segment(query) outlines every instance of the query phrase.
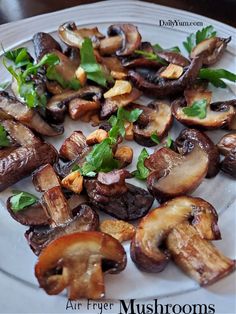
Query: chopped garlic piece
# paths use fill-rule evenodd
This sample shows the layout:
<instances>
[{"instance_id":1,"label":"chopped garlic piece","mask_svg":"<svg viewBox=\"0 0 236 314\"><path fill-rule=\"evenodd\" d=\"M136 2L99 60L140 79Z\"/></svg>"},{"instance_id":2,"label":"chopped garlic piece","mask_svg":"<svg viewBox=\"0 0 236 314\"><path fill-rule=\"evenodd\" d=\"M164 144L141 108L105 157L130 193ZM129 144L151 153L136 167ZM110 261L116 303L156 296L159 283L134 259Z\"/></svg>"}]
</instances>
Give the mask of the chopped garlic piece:
<instances>
[{"instance_id":1,"label":"chopped garlic piece","mask_svg":"<svg viewBox=\"0 0 236 314\"><path fill-rule=\"evenodd\" d=\"M130 82L123 80L116 80L114 86L104 94L104 98L110 98L112 97L121 95L130 93L132 90L132 84L131 86Z\"/></svg>"}]
</instances>

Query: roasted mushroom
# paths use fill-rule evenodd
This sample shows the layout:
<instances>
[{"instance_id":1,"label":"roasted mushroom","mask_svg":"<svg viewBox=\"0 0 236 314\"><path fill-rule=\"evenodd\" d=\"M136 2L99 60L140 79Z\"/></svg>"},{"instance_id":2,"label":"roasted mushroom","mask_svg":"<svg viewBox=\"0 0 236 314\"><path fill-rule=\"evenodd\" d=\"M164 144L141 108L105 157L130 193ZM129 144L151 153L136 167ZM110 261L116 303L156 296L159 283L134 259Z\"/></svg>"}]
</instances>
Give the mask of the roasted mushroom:
<instances>
[{"instance_id":1,"label":"roasted mushroom","mask_svg":"<svg viewBox=\"0 0 236 314\"><path fill-rule=\"evenodd\" d=\"M200 128L205 129L215 129L229 126L235 115L235 111L233 105L235 104L235 100L223 101L212 103L209 105L207 105L206 112L206 117L201 119L197 116L189 116L183 112L183 108L186 108L187 104L185 98L181 98L176 100L172 104L172 112L174 116L178 121L187 126Z\"/></svg>"},{"instance_id":2,"label":"roasted mushroom","mask_svg":"<svg viewBox=\"0 0 236 314\"><path fill-rule=\"evenodd\" d=\"M179 53L170 51L159 51L161 52L157 52L157 55L166 61L171 64L174 64L183 67L189 66L190 62L190 61Z\"/></svg>"},{"instance_id":3,"label":"roasted mushroom","mask_svg":"<svg viewBox=\"0 0 236 314\"><path fill-rule=\"evenodd\" d=\"M134 237L131 244L131 258L138 268L144 271L151 272L160 272L165 268L170 258L169 252L161 248L172 229L186 221L191 221L191 223L197 230L200 236L209 240L216 240L221 238L219 229L217 224L218 218L217 213L213 207L207 202L200 198L196 198L185 196L172 199L152 211L141 220L138 226Z\"/></svg>"},{"instance_id":4,"label":"roasted mushroom","mask_svg":"<svg viewBox=\"0 0 236 314\"><path fill-rule=\"evenodd\" d=\"M151 207L153 202L153 197L145 190L130 184L125 183L125 178L131 177L127 170L122 169L120 170L115 170L108 173L99 174L97 179L91 179L85 180L85 188L88 194L90 200L93 205L97 208L119 219L126 220L124 221L134 220L144 216L148 211Z\"/></svg>"},{"instance_id":5,"label":"roasted mushroom","mask_svg":"<svg viewBox=\"0 0 236 314\"><path fill-rule=\"evenodd\" d=\"M60 157L61 157L66 160L73 160L81 154L87 149L86 138L82 132L80 131L74 131L63 143L59 151Z\"/></svg>"},{"instance_id":6,"label":"roasted mushroom","mask_svg":"<svg viewBox=\"0 0 236 314\"><path fill-rule=\"evenodd\" d=\"M56 95L51 98L47 104L46 111L47 117L52 121L55 123L61 123L64 121L66 112L67 111L67 107L70 102L76 99L91 100L96 101L100 99L101 97L101 89L98 87L93 86L89 86L87 87L81 88L80 90L76 91L70 91L60 94Z\"/></svg>"},{"instance_id":7,"label":"roasted mushroom","mask_svg":"<svg viewBox=\"0 0 236 314\"><path fill-rule=\"evenodd\" d=\"M33 37L33 41L34 49L37 60L39 60L46 54L56 50L60 52L62 51L62 50L59 44L51 35L47 33L39 32L40 33L36 33Z\"/></svg>"},{"instance_id":8,"label":"roasted mushroom","mask_svg":"<svg viewBox=\"0 0 236 314\"><path fill-rule=\"evenodd\" d=\"M105 37L104 36L104 35L100 33L97 27L91 28L78 28L75 23L76 22L66 22L59 27L58 31L59 37L60 35L61 40L69 46L80 48L82 47L82 44L85 38L89 38L92 40L93 46L94 48L98 48L100 44L100 40Z\"/></svg>"},{"instance_id":9,"label":"roasted mushroom","mask_svg":"<svg viewBox=\"0 0 236 314\"><path fill-rule=\"evenodd\" d=\"M14 97L5 92L0 92L0 109L1 109L7 114L12 116L12 117L33 130L42 135L49 136L55 136L59 135L63 133L63 127L59 127L57 128L53 127L50 125L45 121L43 119L37 112L32 109L28 108L26 105L19 101Z\"/></svg>"},{"instance_id":10,"label":"roasted mushroom","mask_svg":"<svg viewBox=\"0 0 236 314\"><path fill-rule=\"evenodd\" d=\"M221 154L226 155L234 148L236 147L236 133L231 133L224 135L221 139L217 145L218 148Z\"/></svg>"},{"instance_id":11,"label":"roasted mushroom","mask_svg":"<svg viewBox=\"0 0 236 314\"><path fill-rule=\"evenodd\" d=\"M203 57L203 64L206 65L212 65L219 61L223 54L226 48L228 43L231 41L231 37L227 38L212 37L204 40L194 47L190 54L190 58L195 58L200 55L204 56Z\"/></svg>"},{"instance_id":12,"label":"roasted mushroom","mask_svg":"<svg viewBox=\"0 0 236 314\"><path fill-rule=\"evenodd\" d=\"M196 78L200 69L202 65L202 56L194 58L189 66L185 68L183 73L177 80L161 78L160 75L160 71L155 75L146 75L146 77L135 71L131 70L128 72L128 76L135 86L146 94L152 97L158 97L162 98L182 92L187 86L192 84Z\"/></svg>"},{"instance_id":13,"label":"roasted mushroom","mask_svg":"<svg viewBox=\"0 0 236 314\"><path fill-rule=\"evenodd\" d=\"M100 50L99 50L102 55L107 55L111 54L116 53L117 56L126 56L132 54L139 46L141 42L141 36L136 26L135 26L131 24L114 24L116 25L111 25L108 29L107 33L109 37L102 40L101 39L100 46Z\"/></svg>"},{"instance_id":14,"label":"roasted mushroom","mask_svg":"<svg viewBox=\"0 0 236 314\"><path fill-rule=\"evenodd\" d=\"M41 254L35 268L35 274L41 287L50 295L58 294L66 288L68 289L68 298L71 300L82 298L97 299L104 297L105 291L103 272L116 274L123 270L126 266L126 254L120 242L107 234L99 232L82 232L64 236L52 242Z\"/></svg>"},{"instance_id":15,"label":"roasted mushroom","mask_svg":"<svg viewBox=\"0 0 236 314\"><path fill-rule=\"evenodd\" d=\"M147 187L151 194L155 196L157 200L161 203L171 198L193 192L200 184L203 180L207 173L209 161L207 153L197 145L189 154L183 156L168 148L163 148L150 155L145 161L145 166L151 171L147 179Z\"/></svg>"},{"instance_id":16,"label":"roasted mushroom","mask_svg":"<svg viewBox=\"0 0 236 314\"><path fill-rule=\"evenodd\" d=\"M207 153L209 161L208 171L206 177L210 178L216 176L219 171L220 161L220 157L218 149L211 140L206 134L195 129L184 129L179 135L175 141L175 147L178 152L183 155L185 155L192 151L197 144L200 148L201 148Z\"/></svg>"},{"instance_id":17,"label":"roasted mushroom","mask_svg":"<svg viewBox=\"0 0 236 314\"><path fill-rule=\"evenodd\" d=\"M146 146L154 146L157 144L150 138L154 133L160 140L167 134L172 124L173 119L170 106L167 103L155 101L147 106L135 104L128 107L129 109L133 109L137 108L142 110L142 112L138 119L134 124L133 128L134 136L134 140L141 145Z\"/></svg>"},{"instance_id":18,"label":"roasted mushroom","mask_svg":"<svg viewBox=\"0 0 236 314\"><path fill-rule=\"evenodd\" d=\"M234 178L236 178L236 147L234 147L226 156L222 162L221 165L221 170L228 174Z\"/></svg>"}]
</instances>

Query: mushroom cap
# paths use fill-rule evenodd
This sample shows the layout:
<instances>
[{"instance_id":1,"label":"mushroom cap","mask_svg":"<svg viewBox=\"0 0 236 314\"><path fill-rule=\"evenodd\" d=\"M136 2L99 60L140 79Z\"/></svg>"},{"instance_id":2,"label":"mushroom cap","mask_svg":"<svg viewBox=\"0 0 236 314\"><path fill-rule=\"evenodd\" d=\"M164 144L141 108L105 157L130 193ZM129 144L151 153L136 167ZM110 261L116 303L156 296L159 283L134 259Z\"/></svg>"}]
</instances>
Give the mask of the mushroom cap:
<instances>
[{"instance_id":1,"label":"mushroom cap","mask_svg":"<svg viewBox=\"0 0 236 314\"><path fill-rule=\"evenodd\" d=\"M207 154L198 146L196 146L191 153L184 156L177 153L168 148L163 148L150 155L145 161L145 165L151 172L147 179L147 183L148 189L152 195L154 195L159 202L162 202L174 197L190 193L198 187L206 175L209 161Z\"/></svg>"},{"instance_id":2,"label":"mushroom cap","mask_svg":"<svg viewBox=\"0 0 236 314\"><path fill-rule=\"evenodd\" d=\"M125 250L119 241L108 235L100 232L81 232L63 236L50 243L42 252L35 267L35 274L41 287L49 294L57 294L61 292L66 288L68 289L68 298L72 300L83 298L98 299L104 297L104 284L102 263L106 261L109 262L105 265L105 272L110 273L117 273L121 271L125 268L127 263Z\"/></svg>"},{"instance_id":3,"label":"mushroom cap","mask_svg":"<svg viewBox=\"0 0 236 314\"><path fill-rule=\"evenodd\" d=\"M205 239L212 240L220 239L220 232L217 224L218 216L213 206L207 202L200 198L195 198L187 196L181 196L173 199L165 203L148 214L141 220L138 226L134 237L131 244L131 258L138 268L144 271L151 272L159 272L163 270L169 261L169 255L168 251L160 249L169 233L173 229L180 224L191 219L191 223L197 231L200 237Z\"/></svg>"},{"instance_id":4,"label":"mushroom cap","mask_svg":"<svg viewBox=\"0 0 236 314\"><path fill-rule=\"evenodd\" d=\"M228 133L230 134L225 134L221 139L217 145L218 148L221 154L226 155L234 148L236 147L236 133Z\"/></svg>"}]
</instances>

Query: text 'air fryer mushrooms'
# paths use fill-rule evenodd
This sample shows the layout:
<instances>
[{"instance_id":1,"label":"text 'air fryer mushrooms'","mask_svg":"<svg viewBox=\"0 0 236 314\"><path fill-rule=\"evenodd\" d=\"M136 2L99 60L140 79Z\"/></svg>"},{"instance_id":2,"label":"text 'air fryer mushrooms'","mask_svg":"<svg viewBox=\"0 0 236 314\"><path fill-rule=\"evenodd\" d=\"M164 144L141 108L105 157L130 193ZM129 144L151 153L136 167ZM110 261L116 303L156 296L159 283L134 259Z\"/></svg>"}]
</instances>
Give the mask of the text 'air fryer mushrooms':
<instances>
[{"instance_id":1,"label":"text 'air fryer mushrooms'","mask_svg":"<svg viewBox=\"0 0 236 314\"><path fill-rule=\"evenodd\" d=\"M167 135L168 131L171 127L173 119L170 106L168 104L160 102L154 102L147 106L135 104L128 107L133 110L133 109L137 108L142 110L142 112L138 119L135 123L133 127L134 137L135 141L141 145L146 146L154 146L157 144L152 141L151 137L154 133L160 139Z\"/></svg>"},{"instance_id":2,"label":"text 'air fryer mushrooms'","mask_svg":"<svg viewBox=\"0 0 236 314\"><path fill-rule=\"evenodd\" d=\"M219 171L220 161L220 157L218 149L211 140L206 134L195 129L184 129L179 135L175 141L175 147L178 152L183 155L185 155L192 151L196 145L200 146L207 154L209 159L209 163L207 175L206 177L210 178L216 176Z\"/></svg>"},{"instance_id":3,"label":"text 'air fryer mushrooms'","mask_svg":"<svg viewBox=\"0 0 236 314\"><path fill-rule=\"evenodd\" d=\"M209 161L207 154L197 145L189 154L183 156L168 148L163 148L150 155L145 161L145 165L151 172L147 179L147 187L151 194L160 202L166 201L171 198L193 192L200 184L206 175Z\"/></svg>"},{"instance_id":4,"label":"text 'air fryer mushrooms'","mask_svg":"<svg viewBox=\"0 0 236 314\"><path fill-rule=\"evenodd\" d=\"M126 265L126 254L120 242L107 234L99 232L81 232L61 237L50 244L41 254L35 268L35 273L40 285L48 294L53 295L58 294L67 288L68 292L68 299L75 300L80 298L97 299L103 298L105 295L104 273L109 273L113 274L118 273L125 269Z\"/></svg>"},{"instance_id":5,"label":"text 'air fryer mushrooms'","mask_svg":"<svg viewBox=\"0 0 236 314\"><path fill-rule=\"evenodd\" d=\"M153 202L153 197L145 190L125 182L125 179L130 177L130 173L126 170L123 169L119 170L115 170L108 173L99 173L99 174L97 179L89 179L85 180L85 187L89 197L91 203L97 208L106 213L119 219L126 220L124 221L134 220L144 216L148 211L151 207Z\"/></svg>"},{"instance_id":6,"label":"text 'air fryer mushrooms'","mask_svg":"<svg viewBox=\"0 0 236 314\"><path fill-rule=\"evenodd\" d=\"M235 262L226 257L213 246L209 241L212 240L217 240L221 238L219 229L217 223L218 218L215 209L207 202L202 199L184 196L172 199L151 212L141 220L131 244L131 256L133 261L137 267L144 271L151 272L161 272L165 267L171 257L185 272L196 280L202 285L209 285L230 273L235 267ZM186 234L184 230L187 230Z\"/></svg>"}]
</instances>

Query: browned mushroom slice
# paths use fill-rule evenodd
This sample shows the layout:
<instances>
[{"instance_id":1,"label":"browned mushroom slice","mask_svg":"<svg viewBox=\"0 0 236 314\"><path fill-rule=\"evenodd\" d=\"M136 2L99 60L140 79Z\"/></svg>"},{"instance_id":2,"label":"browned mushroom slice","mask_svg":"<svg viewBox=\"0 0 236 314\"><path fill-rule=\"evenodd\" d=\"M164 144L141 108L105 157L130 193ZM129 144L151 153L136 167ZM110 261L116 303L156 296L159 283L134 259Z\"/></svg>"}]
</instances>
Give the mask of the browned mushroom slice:
<instances>
[{"instance_id":1,"label":"browned mushroom slice","mask_svg":"<svg viewBox=\"0 0 236 314\"><path fill-rule=\"evenodd\" d=\"M156 53L158 54L157 55L169 63L177 65L184 67L189 66L190 62L190 61L179 53L174 52L170 51L161 51Z\"/></svg>"},{"instance_id":2,"label":"browned mushroom slice","mask_svg":"<svg viewBox=\"0 0 236 314\"><path fill-rule=\"evenodd\" d=\"M127 166L132 163L133 157L133 149L131 147L127 146L119 146L116 150L115 155L114 153L114 158L118 160L120 163L120 168L123 168Z\"/></svg>"},{"instance_id":3,"label":"browned mushroom slice","mask_svg":"<svg viewBox=\"0 0 236 314\"><path fill-rule=\"evenodd\" d=\"M124 107L131 103L139 98L142 94L138 89L134 88L133 87L131 93L122 95L116 96L109 98L105 99L104 104L103 102L100 114L101 119L106 119L108 118L117 111L119 107Z\"/></svg>"},{"instance_id":4,"label":"browned mushroom slice","mask_svg":"<svg viewBox=\"0 0 236 314\"><path fill-rule=\"evenodd\" d=\"M2 191L8 187L29 175L35 170L42 165L48 163L52 164L56 161L57 157L57 152L52 145L44 143L39 144L41 145L33 146L29 146L21 147L17 148L0 160L0 191Z\"/></svg>"},{"instance_id":5,"label":"browned mushroom slice","mask_svg":"<svg viewBox=\"0 0 236 314\"><path fill-rule=\"evenodd\" d=\"M162 98L167 96L176 94L183 91L187 86L192 84L197 77L199 71L202 65L202 56L194 58L189 66L185 70L181 76L177 79L173 80L166 79L160 77L159 73L156 75L146 75L146 78L139 73L135 71L131 70L128 72L128 76L135 86L146 94L152 97L160 97Z\"/></svg>"},{"instance_id":6,"label":"browned mushroom slice","mask_svg":"<svg viewBox=\"0 0 236 314\"><path fill-rule=\"evenodd\" d=\"M9 212L13 219L14 219L23 225L30 226L36 226L49 225L50 223L50 219L47 215L41 204L38 202L32 205L28 206L22 210L16 212L12 209L10 199L11 201L11 197L10 197L7 202L7 208Z\"/></svg>"},{"instance_id":7,"label":"browned mushroom slice","mask_svg":"<svg viewBox=\"0 0 236 314\"><path fill-rule=\"evenodd\" d=\"M176 153L168 148L163 148L150 155L145 161L145 165L151 172L147 179L147 185L148 189L156 198L160 203L174 197L187 194L192 192L200 185L207 173L209 161L208 156L205 151L198 146L196 146L190 153L184 156Z\"/></svg>"},{"instance_id":8,"label":"browned mushroom slice","mask_svg":"<svg viewBox=\"0 0 236 314\"><path fill-rule=\"evenodd\" d=\"M104 35L100 33L97 27L91 28L78 28L74 22L66 22L59 27L58 32L61 39L61 40L69 46L80 48L81 48L83 42L85 38L89 38L92 40L93 46L94 48L98 48L100 44L100 39L104 38Z\"/></svg>"},{"instance_id":9,"label":"browned mushroom slice","mask_svg":"<svg viewBox=\"0 0 236 314\"><path fill-rule=\"evenodd\" d=\"M206 177L210 178L216 176L219 171L220 161L220 156L219 152L217 148L211 140L206 134L195 129L184 129L179 135L175 141L175 146L177 150L180 154L185 155L191 152L197 144L201 148L207 153L209 161L209 165L207 175Z\"/></svg>"},{"instance_id":10,"label":"browned mushroom slice","mask_svg":"<svg viewBox=\"0 0 236 314\"><path fill-rule=\"evenodd\" d=\"M69 114L72 120L77 120L88 114L91 116L98 112L101 106L99 101L90 101L78 98L70 101L68 109Z\"/></svg>"},{"instance_id":11,"label":"browned mushroom slice","mask_svg":"<svg viewBox=\"0 0 236 314\"><path fill-rule=\"evenodd\" d=\"M32 227L26 231L25 236L31 248L36 255L39 255L42 250L51 242L56 239L67 234L70 234L83 231L92 231L97 229L99 224L99 218L95 211L87 204L81 204L75 208L72 212L73 216L73 220L69 223L58 226L54 228L36 228Z\"/></svg>"},{"instance_id":12,"label":"browned mushroom slice","mask_svg":"<svg viewBox=\"0 0 236 314\"><path fill-rule=\"evenodd\" d=\"M112 25L109 27L107 32L110 37L119 35L122 39L122 42L121 42L119 47L116 46L117 50L113 52L115 52L117 56L126 56L131 54L140 46L141 40L141 36L139 32L137 27L131 24L114 24L116 25ZM104 48L102 51L100 46L100 50L103 54L104 52Z\"/></svg>"},{"instance_id":13,"label":"browned mushroom slice","mask_svg":"<svg viewBox=\"0 0 236 314\"><path fill-rule=\"evenodd\" d=\"M61 48L58 42L49 34L41 32L37 33L33 36L33 42L35 53L37 60L40 60L45 54L55 50L61 51Z\"/></svg>"},{"instance_id":14,"label":"browned mushroom slice","mask_svg":"<svg viewBox=\"0 0 236 314\"><path fill-rule=\"evenodd\" d=\"M236 147L236 133L231 133L224 135L221 139L217 145L219 150L221 154L226 155L234 148Z\"/></svg>"},{"instance_id":15,"label":"browned mushroom slice","mask_svg":"<svg viewBox=\"0 0 236 314\"><path fill-rule=\"evenodd\" d=\"M35 135L29 128L18 122L16 122L12 120L6 120L2 122L1 123L4 128L13 139L21 146L37 145L41 143L42 141L38 138Z\"/></svg>"},{"instance_id":16,"label":"browned mushroom slice","mask_svg":"<svg viewBox=\"0 0 236 314\"><path fill-rule=\"evenodd\" d=\"M87 148L86 139L86 138L81 131L74 131L63 143L59 151L60 156L65 159L68 160L74 160L79 155Z\"/></svg>"},{"instance_id":17,"label":"browned mushroom slice","mask_svg":"<svg viewBox=\"0 0 236 314\"><path fill-rule=\"evenodd\" d=\"M228 174L234 178L236 178L236 147L234 147L226 156L222 162L221 165L221 170Z\"/></svg>"},{"instance_id":18,"label":"browned mushroom slice","mask_svg":"<svg viewBox=\"0 0 236 314\"><path fill-rule=\"evenodd\" d=\"M81 98L87 100L99 100L101 97L101 89L98 87L93 86L90 86L82 88L80 90L76 91L70 91L60 94L56 95L51 98L47 104L46 111L47 117L55 123L60 123L64 121L65 116L67 109L67 105L74 99Z\"/></svg>"},{"instance_id":19,"label":"browned mushroom slice","mask_svg":"<svg viewBox=\"0 0 236 314\"><path fill-rule=\"evenodd\" d=\"M99 174L98 179L85 180L85 187L91 202L95 207L119 219L125 220L132 220L137 219L144 216L148 211L151 207L153 202L153 197L145 190L130 184L125 183L125 176L129 176L127 171L123 169L119 170L115 170L107 174Z\"/></svg>"},{"instance_id":20,"label":"browned mushroom slice","mask_svg":"<svg viewBox=\"0 0 236 314\"><path fill-rule=\"evenodd\" d=\"M123 40L121 36L117 35L117 36L108 37L101 40L100 42L99 51L101 54L102 55L112 55L116 53L116 51L120 49L122 45Z\"/></svg>"},{"instance_id":21,"label":"browned mushroom slice","mask_svg":"<svg viewBox=\"0 0 236 314\"><path fill-rule=\"evenodd\" d=\"M181 269L195 280L202 286L208 286L212 284L231 273L235 268L235 261L225 256L210 242L199 236L197 230L186 222L176 226L170 233L167 238L167 247L174 261Z\"/></svg>"},{"instance_id":22,"label":"browned mushroom slice","mask_svg":"<svg viewBox=\"0 0 236 314\"><path fill-rule=\"evenodd\" d=\"M126 267L127 260L125 251L120 242L107 234L99 232L83 232L75 234L66 235L52 242L41 254L35 268L35 274L41 287L50 295L58 294L66 288L68 289L68 299L75 300L80 298L99 299L105 296L105 288L104 284L103 271L107 273L118 273Z\"/></svg>"},{"instance_id":23,"label":"browned mushroom slice","mask_svg":"<svg viewBox=\"0 0 236 314\"><path fill-rule=\"evenodd\" d=\"M217 212L212 205L200 198L196 198L185 196L172 199L152 211L141 220L136 230L136 233L131 244L131 258L138 268L144 271L151 272L160 272L165 268L170 258L170 254L163 246L169 233L179 225L186 221L189 225L189 220L197 232L199 237L209 240L216 240L221 238L219 229L217 223L218 219Z\"/></svg>"},{"instance_id":24,"label":"browned mushroom slice","mask_svg":"<svg viewBox=\"0 0 236 314\"><path fill-rule=\"evenodd\" d=\"M5 112L5 111L0 108L0 121L2 121L10 119L10 121L13 117Z\"/></svg>"},{"instance_id":25,"label":"browned mushroom slice","mask_svg":"<svg viewBox=\"0 0 236 314\"><path fill-rule=\"evenodd\" d=\"M135 141L141 145L146 146L154 146L157 144L152 141L151 137L154 133L161 140L168 132L171 127L173 119L170 106L163 102L159 102L157 101L152 103L147 106L134 104L129 107L133 109L137 108L143 111L136 122L135 121L133 129L134 133L134 137Z\"/></svg>"},{"instance_id":26,"label":"browned mushroom slice","mask_svg":"<svg viewBox=\"0 0 236 314\"><path fill-rule=\"evenodd\" d=\"M33 176L32 180L36 190L40 192L44 192L56 186L60 186L60 182L53 168L50 164L46 164L37 170L33 175Z\"/></svg>"},{"instance_id":27,"label":"browned mushroom slice","mask_svg":"<svg viewBox=\"0 0 236 314\"><path fill-rule=\"evenodd\" d=\"M64 132L62 127L58 128L55 128L50 125L45 121L43 119L37 112L32 109L29 108L24 104L19 101L14 97L5 92L0 92L0 108L5 112L10 115L23 124L27 126L35 131L40 134L47 136L55 136L59 135Z\"/></svg>"},{"instance_id":28,"label":"browned mushroom slice","mask_svg":"<svg viewBox=\"0 0 236 314\"><path fill-rule=\"evenodd\" d=\"M101 59L100 63L104 65L111 73L111 76L116 79L124 79L127 75L128 72L122 64L118 57L101 57Z\"/></svg>"},{"instance_id":29,"label":"browned mushroom slice","mask_svg":"<svg viewBox=\"0 0 236 314\"><path fill-rule=\"evenodd\" d=\"M186 108L187 104L185 98L181 98L176 100L172 104L172 112L176 119L183 124L187 126L203 128L204 129L215 129L229 126L235 115L235 111L233 105L235 100L224 101L213 103L207 106L206 111L206 118L201 119L197 116L188 116L183 112L183 108Z\"/></svg>"},{"instance_id":30,"label":"browned mushroom slice","mask_svg":"<svg viewBox=\"0 0 236 314\"><path fill-rule=\"evenodd\" d=\"M212 65L218 61L219 61L224 52L226 48L228 43L231 41L231 37L227 38L211 37L213 38L206 39L201 42L196 46L195 46L191 52L190 56L191 58L195 58L200 55L203 55L203 64L206 65Z\"/></svg>"}]
</instances>

